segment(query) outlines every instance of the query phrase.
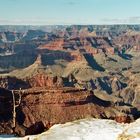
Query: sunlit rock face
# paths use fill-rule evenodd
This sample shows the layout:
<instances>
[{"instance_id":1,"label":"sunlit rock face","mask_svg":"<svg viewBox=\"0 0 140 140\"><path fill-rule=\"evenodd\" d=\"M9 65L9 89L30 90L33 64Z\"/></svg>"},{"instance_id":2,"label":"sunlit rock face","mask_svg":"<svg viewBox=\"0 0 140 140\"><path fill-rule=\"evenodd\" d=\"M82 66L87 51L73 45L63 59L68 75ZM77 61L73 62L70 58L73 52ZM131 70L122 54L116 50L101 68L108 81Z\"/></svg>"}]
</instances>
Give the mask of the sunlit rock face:
<instances>
[{"instance_id":1,"label":"sunlit rock face","mask_svg":"<svg viewBox=\"0 0 140 140\"><path fill-rule=\"evenodd\" d=\"M113 119L120 123L129 123L140 117L140 54L140 35L138 31L140 31L140 27L132 30L131 27L113 26L101 26L100 30L94 26L73 26L69 27L63 27L49 32L45 30L29 29L23 30L21 34L18 30L15 33L10 31L0 33L0 87L5 89L0 89L0 134L16 134L20 136L39 134L49 129L52 126L56 124L62 124L80 119L84 119L88 117L92 117L100 119ZM50 131L58 132L62 135L61 139L109 139L109 136L115 133L111 138L116 138L118 135L118 139L131 138L120 129L121 125L111 121L111 125L105 120L83 120L69 124L71 126L64 125L52 127ZM48 139L60 138L57 133L53 135L49 135L45 133L45 137L39 135L39 138L44 138L48 137ZM62 134L54 128L62 129L60 128L63 126L63 128L66 135ZM13 99L13 92L8 90L14 90L15 100L15 105ZM14 107L16 104L15 112L17 117L13 117ZM109 133L102 134L106 129L109 130ZM87 132L92 128L91 133ZM14 126L12 122L17 122ZM95 136L95 131L99 135ZM97 129L98 127L102 129Z\"/></svg>"},{"instance_id":2,"label":"sunlit rock face","mask_svg":"<svg viewBox=\"0 0 140 140\"><path fill-rule=\"evenodd\" d=\"M85 89L67 88L52 88L44 89L40 88L33 88L22 90L13 90L13 92L2 88L0 88L0 114L1 112L0 121L0 134L16 134L19 136L23 136L30 135L39 134L47 130L52 126L56 124L62 124L73 121L86 118L92 117L100 119L111 119L115 120L120 123L129 123L133 121L135 116L131 116L135 110L135 108L131 108L121 107L121 110L119 110L119 106L116 106L110 102L97 97L93 92ZM7 115L8 117L10 112L11 117L7 119ZM8 112L7 111L8 108L10 108ZM15 97L15 100L12 98Z\"/></svg>"}]
</instances>

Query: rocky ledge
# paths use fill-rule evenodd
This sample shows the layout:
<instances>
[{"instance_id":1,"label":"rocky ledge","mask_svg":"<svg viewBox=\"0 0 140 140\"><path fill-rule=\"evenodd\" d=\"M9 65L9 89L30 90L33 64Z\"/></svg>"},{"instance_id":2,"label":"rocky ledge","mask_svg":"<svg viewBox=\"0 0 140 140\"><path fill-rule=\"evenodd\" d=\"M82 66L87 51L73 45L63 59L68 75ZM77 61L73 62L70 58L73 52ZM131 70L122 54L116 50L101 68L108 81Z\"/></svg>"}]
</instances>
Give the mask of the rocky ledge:
<instances>
[{"instance_id":1,"label":"rocky ledge","mask_svg":"<svg viewBox=\"0 0 140 140\"><path fill-rule=\"evenodd\" d=\"M137 118L139 113L136 108L128 107L120 107L112 102L103 100L99 98L95 95L93 91L89 91L84 89L80 89L72 88L65 87L65 88L50 89L34 88L23 90L16 90L10 91L0 87L0 134L17 134L18 136L22 136L36 134L43 132L51 127L52 125L60 123L64 123L75 120L89 117L100 118L113 119L121 123L121 122L128 123L132 121Z\"/></svg>"}]
</instances>

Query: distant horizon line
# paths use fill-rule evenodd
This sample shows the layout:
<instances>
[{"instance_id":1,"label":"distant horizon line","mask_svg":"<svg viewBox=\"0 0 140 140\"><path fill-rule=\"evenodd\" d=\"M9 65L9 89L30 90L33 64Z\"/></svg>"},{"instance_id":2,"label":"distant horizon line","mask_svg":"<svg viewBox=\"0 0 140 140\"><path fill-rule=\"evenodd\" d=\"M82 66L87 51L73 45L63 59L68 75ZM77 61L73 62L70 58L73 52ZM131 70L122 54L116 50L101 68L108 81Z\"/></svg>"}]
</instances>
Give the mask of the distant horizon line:
<instances>
[{"instance_id":1,"label":"distant horizon line","mask_svg":"<svg viewBox=\"0 0 140 140\"><path fill-rule=\"evenodd\" d=\"M112 26L115 25L129 25L127 26L132 25L140 25L140 23L133 23L135 24L129 23L131 24L127 23L114 23L110 24L0 24L0 26L93 26L91 25L96 26L102 26L107 25L105 26L112 25Z\"/></svg>"}]
</instances>

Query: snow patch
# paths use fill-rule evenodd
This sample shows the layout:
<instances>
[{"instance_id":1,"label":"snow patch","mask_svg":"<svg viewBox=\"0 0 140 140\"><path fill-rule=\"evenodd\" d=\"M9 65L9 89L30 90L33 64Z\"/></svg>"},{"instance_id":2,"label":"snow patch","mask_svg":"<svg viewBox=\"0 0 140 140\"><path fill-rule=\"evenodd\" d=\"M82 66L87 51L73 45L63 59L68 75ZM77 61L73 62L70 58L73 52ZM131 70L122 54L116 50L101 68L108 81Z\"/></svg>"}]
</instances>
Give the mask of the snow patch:
<instances>
[{"instance_id":1,"label":"snow patch","mask_svg":"<svg viewBox=\"0 0 140 140\"><path fill-rule=\"evenodd\" d=\"M7 139L7 136L0 137L0 140L36 140L34 139L41 140L117 140L119 135L123 136L123 134L128 134L132 135L136 133L140 133L140 120L137 120L136 122L129 124L121 124L116 122L112 120L95 119L91 118L90 119L76 120L78 121L71 122L64 124L60 124L52 126L48 131L43 133L39 135L31 136L27 136L23 138L8 137ZM134 139L132 140L140 140L139 136L138 138L133 137Z\"/></svg>"}]
</instances>

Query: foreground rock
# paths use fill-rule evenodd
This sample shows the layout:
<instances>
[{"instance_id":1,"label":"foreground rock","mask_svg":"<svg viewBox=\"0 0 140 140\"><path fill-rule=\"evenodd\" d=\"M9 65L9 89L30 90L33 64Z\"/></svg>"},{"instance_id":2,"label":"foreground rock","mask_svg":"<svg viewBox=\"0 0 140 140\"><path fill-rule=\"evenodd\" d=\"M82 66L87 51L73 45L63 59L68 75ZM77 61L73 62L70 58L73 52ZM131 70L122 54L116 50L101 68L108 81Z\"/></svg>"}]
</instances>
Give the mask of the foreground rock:
<instances>
[{"instance_id":1,"label":"foreground rock","mask_svg":"<svg viewBox=\"0 0 140 140\"><path fill-rule=\"evenodd\" d=\"M1 134L11 134L13 133L22 136L36 134L43 132L51 127L52 125L60 123L64 123L75 120L89 117L102 118L114 119L119 122L127 123L133 121L134 117L138 117L138 113L136 109L131 107L121 107L121 111L119 106L114 105L112 102L103 100L94 95L93 91L88 91L84 89L67 88L49 89L42 89L37 88L25 90L16 90L12 92L4 89L0 89L0 126Z\"/></svg>"},{"instance_id":2,"label":"foreground rock","mask_svg":"<svg viewBox=\"0 0 140 140\"><path fill-rule=\"evenodd\" d=\"M125 128L122 133L118 136L118 140L139 140L140 138L140 119L139 119L134 122L130 124L126 127Z\"/></svg>"},{"instance_id":3,"label":"foreground rock","mask_svg":"<svg viewBox=\"0 0 140 140\"><path fill-rule=\"evenodd\" d=\"M82 140L92 140L96 139L103 140L139 140L140 138L140 119L139 119L132 123L128 124L121 124L116 122L112 120L100 119L86 118L88 119L75 120L77 121L69 122L64 124L60 124L52 126L49 130L45 132L38 135L31 136L27 136L22 138L6 135L2 135L0 136L0 140L4 140L2 139L9 140L52 140L75 140L75 139Z\"/></svg>"},{"instance_id":4,"label":"foreground rock","mask_svg":"<svg viewBox=\"0 0 140 140\"><path fill-rule=\"evenodd\" d=\"M92 140L96 139L103 140L139 140L140 138L140 119L139 119L132 123L128 124L120 124L111 120L93 119L82 119L84 120L79 120L72 122L64 124L58 125L56 125L49 130L49 131L42 134L34 137L35 138L36 138L39 140L47 139L48 140L54 140L52 139L59 140L59 139L63 140L67 139L68 140L76 140L74 139L83 140Z\"/></svg>"}]
</instances>

